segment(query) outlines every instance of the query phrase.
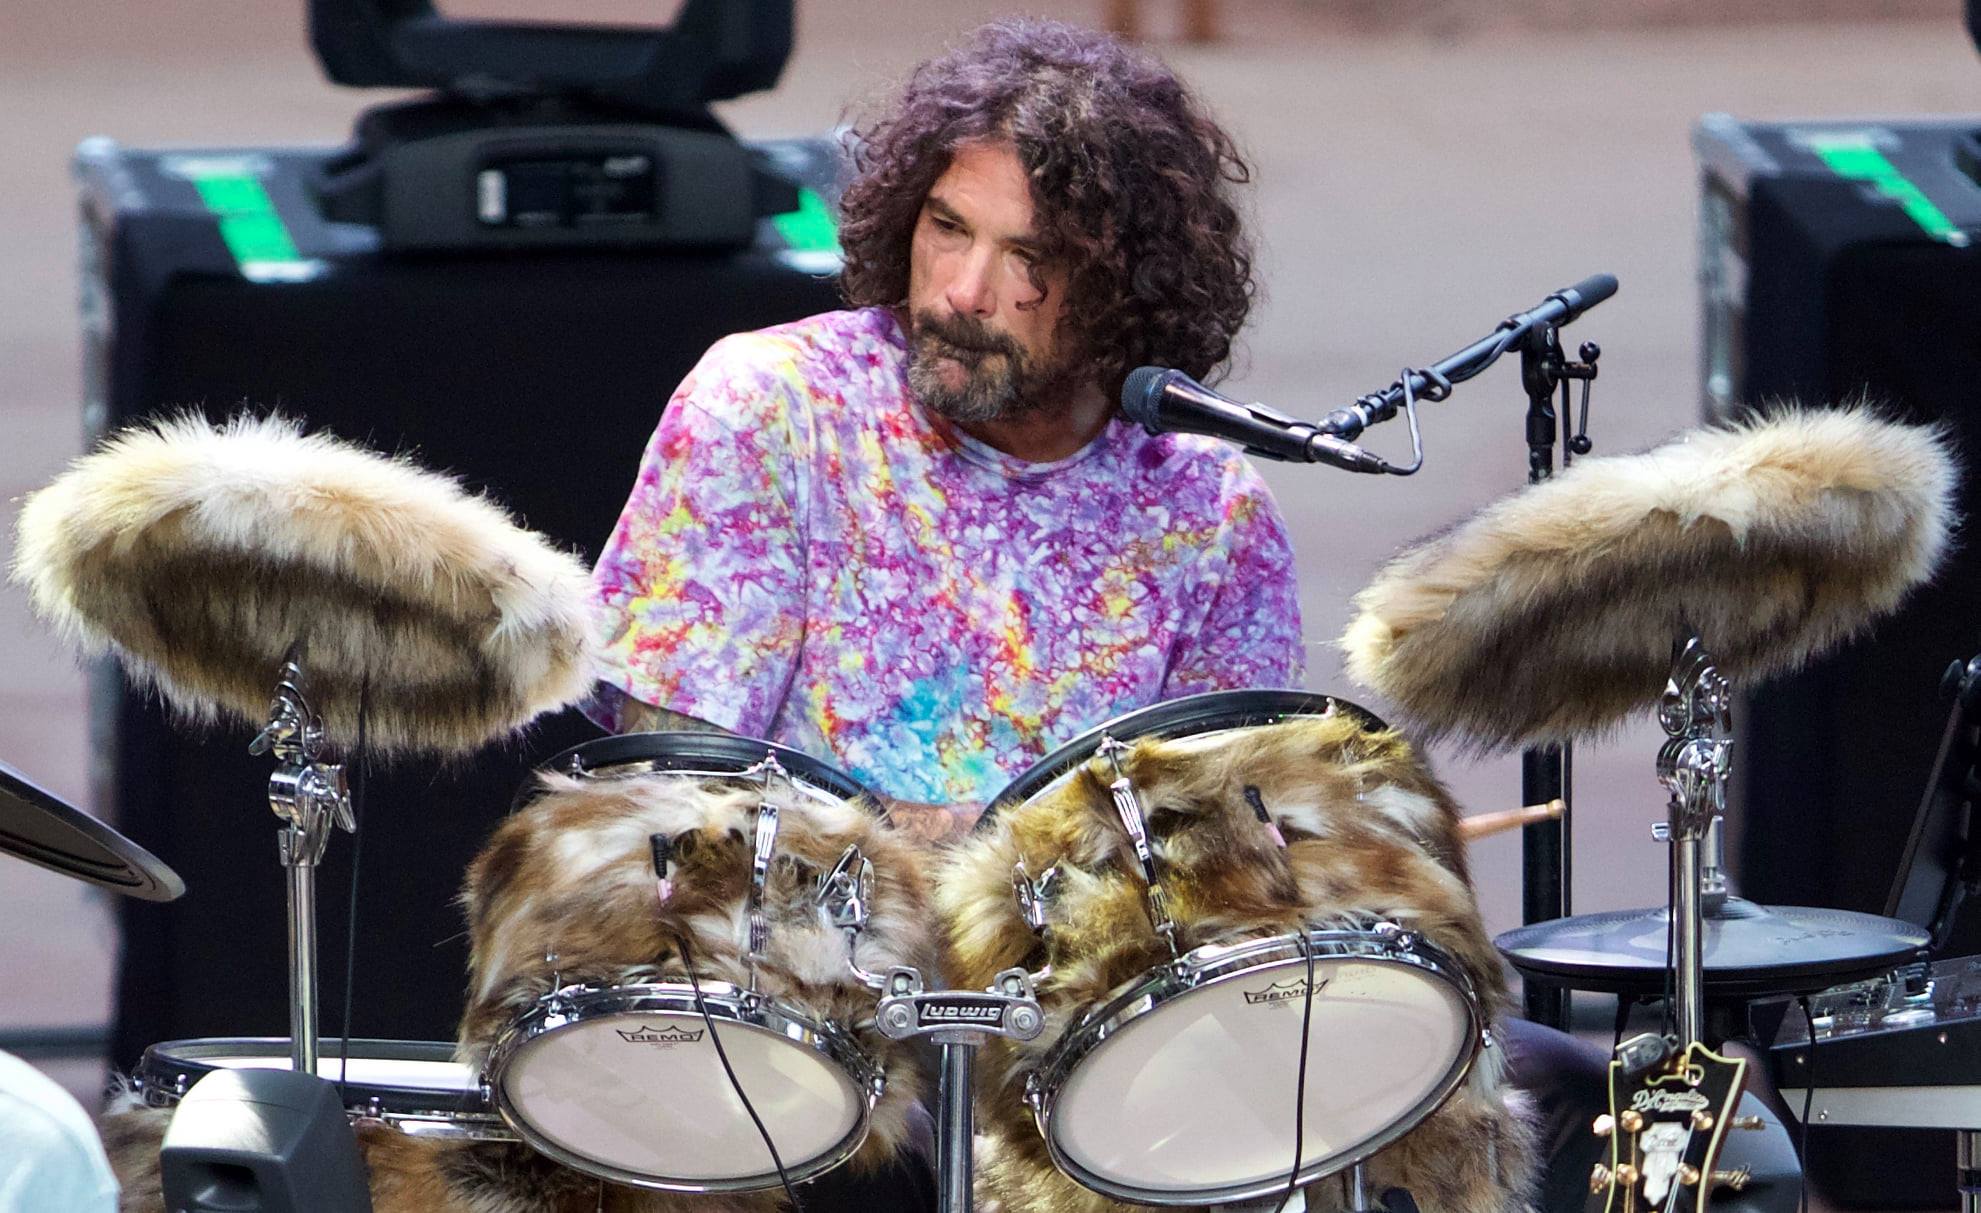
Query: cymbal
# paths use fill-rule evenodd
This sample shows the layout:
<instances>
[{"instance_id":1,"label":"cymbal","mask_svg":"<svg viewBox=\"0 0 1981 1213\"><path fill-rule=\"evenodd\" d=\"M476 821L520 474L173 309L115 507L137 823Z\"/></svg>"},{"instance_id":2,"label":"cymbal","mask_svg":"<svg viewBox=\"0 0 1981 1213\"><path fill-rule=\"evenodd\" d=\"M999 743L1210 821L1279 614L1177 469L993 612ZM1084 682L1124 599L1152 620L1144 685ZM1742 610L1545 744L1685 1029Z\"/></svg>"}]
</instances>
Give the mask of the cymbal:
<instances>
[{"instance_id":1,"label":"cymbal","mask_svg":"<svg viewBox=\"0 0 1981 1213\"><path fill-rule=\"evenodd\" d=\"M170 867L118 831L41 788L6 763L0 761L0 850L48 869L121 893L150 901L171 902L185 892L184 882Z\"/></svg>"},{"instance_id":2,"label":"cymbal","mask_svg":"<svg viewBox=\"0 0 1981 1213\"><path fill-rule=\"evenodd\" d=\"M312 707L335 742L351 744L362 704L372 751L465 753L589 692L592 678L588 572L582 564L447 477L277 419L238 418L219 427L189 415L126 428L28 498L20 514L15 570L40 614L85 652L115 651L132 677L155 686L171 705L198 721L228 714L256 727L265 724L277 675L295 645Z\"/></svg>"},{"instance_id":3,"label":"cymbal","mask_svg":"<svg viewBox=\"0 0 1981 1213\"><path fill-rule=\"evenodd\" d=\"M1908 922L1845 910L1764 906L1731 896L1720 909L1705 916L1702 935L1704 983L1707 994L1745 997L1805 993L1879 973L1917 958L1928 942L1928 933ZM1668 910L1657 908L1574 916L1527 925L1497 936L1494 944L1521 973L1550 984L1611 993L1654 994L1664 991L1668 978L1667 940Z\"/></svg>"},{"instance_id":4,"label":"cymbal","mask_svg":"<svg viewBox=\"0 0 1981 1213\"><path fill-rule=\"evenodd\" d=\"M1342 637L1349 675L1391 699L1405 723L1421 736L1449 735L1473 750L1490 751L1602 732L1657 701L1670 671L1674 640L1695 632L1729 678L1757 678L1793 669L1887 613L1937 569L1947 548L1958 476L1945 434L1937 428L1903 425L1857 409L1792 411L1732 426L1696 430L1644 454L1582 459L1559 475L1500 500L1446 533L1421 542L1392 559L1354 600L1359 612Z\"/></svg>"}]
</instances>

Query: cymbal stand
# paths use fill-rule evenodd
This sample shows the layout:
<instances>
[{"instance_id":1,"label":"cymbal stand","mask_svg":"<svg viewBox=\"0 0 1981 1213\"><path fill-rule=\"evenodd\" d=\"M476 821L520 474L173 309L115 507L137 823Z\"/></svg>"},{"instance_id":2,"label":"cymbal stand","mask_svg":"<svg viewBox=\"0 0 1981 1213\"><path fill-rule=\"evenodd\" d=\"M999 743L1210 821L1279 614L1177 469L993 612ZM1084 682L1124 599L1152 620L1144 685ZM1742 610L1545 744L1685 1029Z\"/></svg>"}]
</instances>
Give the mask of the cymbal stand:
<instances>
[{"instance_id":1,"label":"cymbal stand","mask_svg":"<svg viewBox=\"0 0 1981 1213\"><path fill-rule=\"evenodd\" d=\"M278 764L269 781L269 804L274 813L286 823L278 837L279 859L287 875L291 1060L295 1071L316 1074L319 1057L315 872L326 850L332 825L349 833L356 829L343 765L325 760L329 750L321 719L309 705L299 660L299 646L292 646L283 664L266 726L250 745L251 754L273 753Z\"/></svg>"},{"instance_id":2,"label":"cymbal stand","mask_svg":"<svg viewBox=\"0 0 1981 1213\"><path fill-rule=\"evenodd\" d=\"M870 862L851 846L819 884L818 904L847 936L849 969L864 983L881 993L875 1020L880 1033L896 1041L925 1035L938 1045L941 1053L937 1132L939 1213L969 1213L973 1206L973 1091L975 1050L995 1035L1018 1041L1033 1040L1044 1030L1045 1018L1034 991L1033 976L1020 967L1000 972L984 991L926 990L920 970L904 966L890 968L883 976L866 971L855 959L858 935L866 923L873 876Z\"/></svg>"},{"instance_id":3,"label":"cymbal stand","mask_svg":"<svg viewBox=\"0 0 1981 1213\"><path fill-rule=\"evenodd\" d=\"M1718 856L1707 856L1709 838L1719 836L1731 759L1731 685L1718 671L1699 637L1693 633L1676 644L1672 675L1661 699L1657 715L1668 737L1657 758L1658 777L1670 793L1668 836L1673 852L1671 904L1676 1032L1680 1045L1706 1040L1703 971L1703 921L1707 911L1709 857L1718 897L1724 901L1725 887Z\"/></svg>"}]
</instances>

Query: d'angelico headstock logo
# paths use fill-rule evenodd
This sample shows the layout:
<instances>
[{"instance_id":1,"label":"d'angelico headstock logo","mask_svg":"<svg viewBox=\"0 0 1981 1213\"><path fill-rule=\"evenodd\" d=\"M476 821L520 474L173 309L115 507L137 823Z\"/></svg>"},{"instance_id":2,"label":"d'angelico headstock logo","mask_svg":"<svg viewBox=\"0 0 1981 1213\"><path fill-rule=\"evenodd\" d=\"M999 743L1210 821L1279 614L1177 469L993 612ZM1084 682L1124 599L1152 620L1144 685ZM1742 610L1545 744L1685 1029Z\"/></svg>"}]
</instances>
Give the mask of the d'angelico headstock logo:
<instances>
[{"instance_id":1,"label":"d'angelico headstock logo","mask_svg":"<svg viewBox=\"0 0 1981 1213\"><path fill-rule=\"evenodd\" d=\"M642 1025L631 1031L614 1029L627 1043L662 1045L692 1044L701 1041L706 1029L689 1030L674 1026L656 1027Z\"/></svg>"},{"instance_id":2,"label":"d'angelico headstock logo","mask_svg":"<svg viewBox=\"0 0 1981 1213\"><path fill-rule=\"evenodd\" d=\"M1253 1005L1280 1003L1305 999L1308 994L1308 981L1302 976L1283 983L1276 983L1257 991L1248 990L1243 992L1246 1003ZM1329 979L1321 979L1313 985L1313 995L1318 996L1329 983Z\"/></svg>"}]
</instances>

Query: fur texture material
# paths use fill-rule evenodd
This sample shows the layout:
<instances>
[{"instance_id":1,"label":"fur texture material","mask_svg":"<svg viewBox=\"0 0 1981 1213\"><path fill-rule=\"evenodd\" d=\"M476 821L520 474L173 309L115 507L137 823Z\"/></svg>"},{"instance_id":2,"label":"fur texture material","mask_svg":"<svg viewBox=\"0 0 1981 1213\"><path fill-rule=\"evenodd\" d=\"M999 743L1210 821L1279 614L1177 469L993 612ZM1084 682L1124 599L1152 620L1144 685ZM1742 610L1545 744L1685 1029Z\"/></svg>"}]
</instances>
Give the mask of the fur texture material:
<instances>
[{"instance_id":1,"label":"fur texture material","mask_svg":"<svg viewBox=\"0 0 1981 1213\"><path fill-rule=\"evenodd\" d=\"M545 794L502 824L470 868L463 894L471 943L469 998L458 1041L460 1059L482 1069L500 1034L558 981L620 984L684 978L676 937L687 936L699 978L744 985L745 910L754 816L761 795L754 783L659 776L575 778L545 774ZM925 875L913 845L884 825L872 805L793 792L772 792L781 820L766 900L771 927L767 955L757 963L758 989L812 1017L849 1027L863 1049L885 1067L888 1087L873 1110L867 1140L847 1166L864 1169L884 1163L910 1144L910 1110L922 1097L925 1081L918 1049L882 1036L872 1022L878 996L849 974L844 939L813 900L817 881L852 843L874 864L875 886L856 959L870 973L905 964L935 974L936 942ZM654 833L674 839L674 893L658 912L649 841ZM779 1207L781 1193L752 1196L757 1208ZM704 1209L699 1199L680 1199L683 1212Z\"/></svg>"},{"instance_id":2,"label":"fur texture material","mask_svg":"<svg viewBox=\"0 0 1981 1213\"><path fill-rule=\"evenodd\" d=\"M1861 410L1791 411L1736 426L1698 430L1642 455L1585 459L1552 480L1505 498L1451 531L1421 543L1392 560L1355 599L1359 612L1341 639L1351 676L1388 697L1420 736L1449 735L1480 751L1601 732L1656 701L1668 677L1674 640L1688 627L1698 633L1724 673L1753 679L1784 672L1824 652L1890 610L1936 570L1950 543L1958 469L1940 430L1897 424Z\"/></svg>"},{"instance_id":3,"label":"fur texture material","mask_svg":"<svg viewBox=\"0 0 1981 1213\"><path fill-rule=\"evenodd\" d=\"M587 572L580 562L518 526L495 504L469 495L451 479L276 419L239 418L219 428L188 416L126 429L27 499L20 516L13 573L44 617L86 653L115 650L133 676L155 685L170 704L199 720L225 713L261 725L285 651L300 639L307 691L335 740L354 740L361 689L369 687L368 739L379 752L468 751L588 692L591 681Z\"/></svg>"},{"instance_id":4,"label":"fur texture material","mask_svg":"<svg viewBox=\"0 0 1981 1213\"><path fill-rule=\"evenodd\" d=\"M481 1070L500 1034L558 981L618 984L685 978L675 939L687 935L700 979L744 984L744 906L752 853L748 842L759 797L754 785L668 776L544 776L544 794L503 823L471 866L463 893L471 942L469 1005L460 1029L457 1056ZM878 996L855 981L845 966L845 941L814 905L812 890L848 844L857 844L875 866L875 888L856 958L870 972L908 964L934 974L937 951L930 900L916 850L882 823L874 807L796 791L774 795L781 821L766 907L772 924L767 958L757 966L759 989L810 1016L849 1026L863 1048L886 1067L887 1088L872 1112L868 1138L846 1167L880 1166L911 1144L911 1109L923 1098L926 1083L917 1049L881 1036L872 1020ZM552 1162L522 1144L445 1142L408 1136L382 1124L359 1127L377 1213L590 1213L595 1207L625 1213L773 1213L789 1206L780 1190L716 1196L654 1192L603 1182ZM111 1160L128 1192L124 1213L161 1213L156 1160L169 1110L140 1107L128 1099L102 1123L118 1144ZM649 837L657 832L675 840L674 896L658 909Z\"/></svg>"},{"instance_id":5,"label":"fur texture material","mask_svg":"<svg viewBox=\"0 0 1981 1213\"><path fill-rule=\"evenodd\" d=\"M1387 919L1421 934L1456 960L1492 1018L1506 999L1501 967L1479 916L1466 872L1455 804L1396 732L1371 733L1345 713L1135 745L1122 762L1142 795L1182 948L1292 932L1303 924L1338 925L1366 914ZM1079 1186L1055 1168L1024 1102L1024 1082L1071 1023L1118 987L1166 962L1169 954L1150 924L1142 881L1107 791L1112 771L1095 761L1043 793L998 815L952 853L936 882L951 985L980 988L1006 967L1052 968L1037 989L1049 1023L1040 1038L1020 1045L997 1039L979 1050L977 1192L984 1207L1015 1213L1093 1213L1130 1208ZM1407 1187L1426 1213L1496 1213L1527 1208L1538 1162L1524 1107L1505 1084L1498 1048L1487 1048L1462 1086L1435 1112L1370 1163L1376 1187ZM1045 946L1026 928L1011 889L1012 866L1021 860L1035 877L1056 863L1061 868ZM1308 1188L1309 1208L1337 1209L1341 1184L1325 1180ZM1253 787L1288 845L1282 851L1256 817L1245 793Z\"/></svg>"}]
</instances>

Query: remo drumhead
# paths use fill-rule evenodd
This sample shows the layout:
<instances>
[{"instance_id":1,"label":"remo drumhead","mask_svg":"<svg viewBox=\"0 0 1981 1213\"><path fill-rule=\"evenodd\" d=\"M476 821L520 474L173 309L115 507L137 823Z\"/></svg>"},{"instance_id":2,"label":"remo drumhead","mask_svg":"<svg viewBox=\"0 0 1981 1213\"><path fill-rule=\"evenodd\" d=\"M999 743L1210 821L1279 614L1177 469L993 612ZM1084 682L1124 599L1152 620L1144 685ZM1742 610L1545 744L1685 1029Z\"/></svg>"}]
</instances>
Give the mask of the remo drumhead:
<instances>
[{"instance_id":1,"label":"remo drumhead","mask_svg":"<svg viewBox=\"0 0 1981 1213\"><path fill-rule=\"evenodd\" d=\"M884 1087L880 1071L843 1032L724 983L702 982L703 1017L687 982L562 990L523 1018L497 1046L491 1060L496 1104L521 1137L541 1152L582 1171L637 1186L693 1192L737 1191L778 1186L778 1168L735 1088L745 1089L792 1182L814 1177L850 1157L865 1136L869 1111Z\"/></svg>"},{"instance_id":2,"label":"remo drumhead","mask_svg":"<svg viewBox=\"0 0 1981 1213\"><path fill-rule=\"evenodd\" d=\"M1303 1016L1310 1021L1300 1168L1302 1182L1331 1173L1395 1141L1439 1105L1464 1078L1479 1045L1481 1024L1475 997L1457 966L1426 943L1388 926L1370 930L1310 931L1312 1010L1308 1010L1308 963L1297 934L1197 949L1120 992L1069 1030L1030 1085L1034 1115L1056 1163L1087 1187L1126 1200L1155 1204L1222 1203L1260 1198L1285 1188L1292 1164Z\"/></svg>"}]
</instances>

